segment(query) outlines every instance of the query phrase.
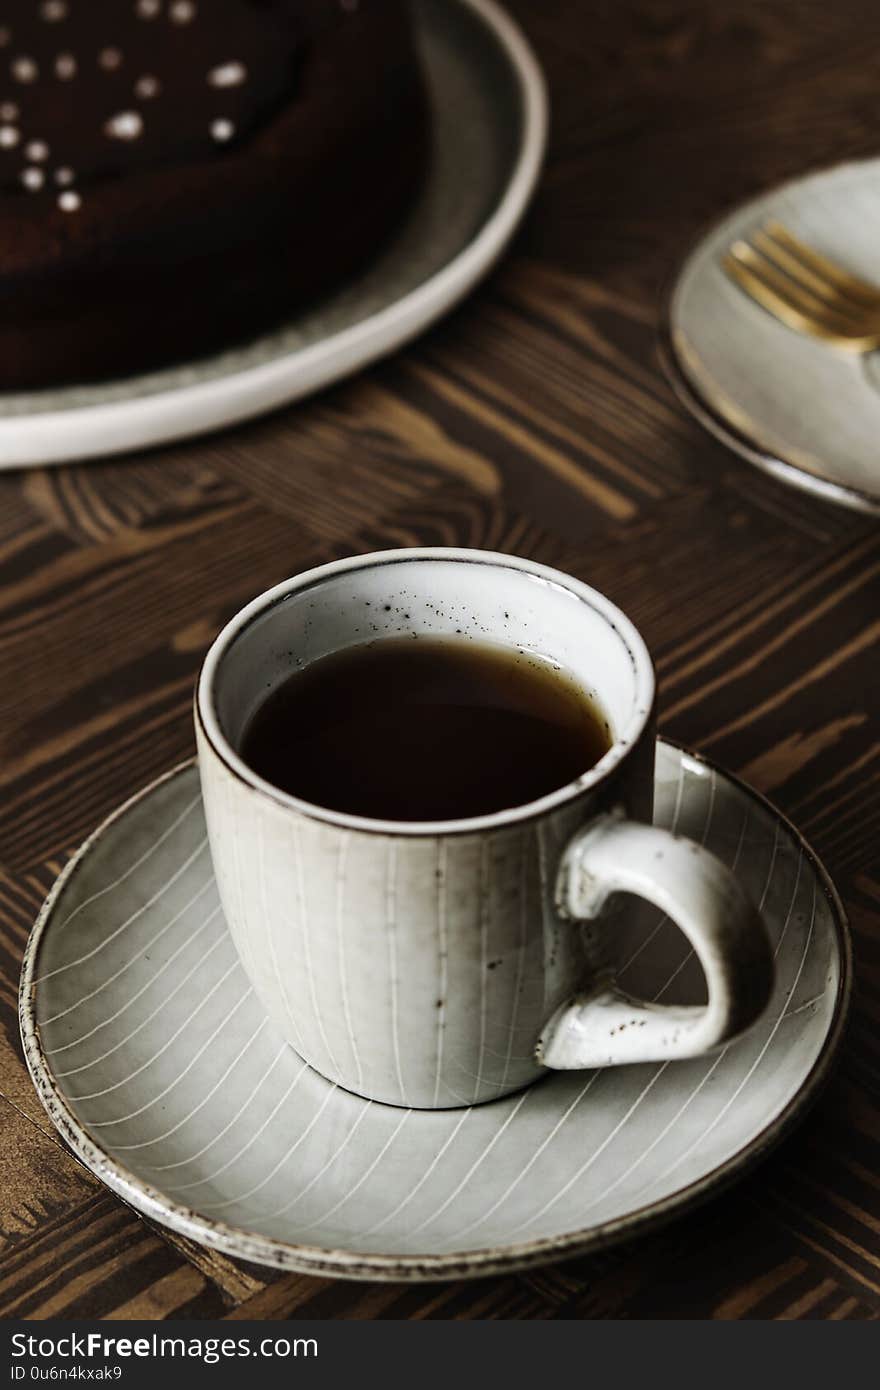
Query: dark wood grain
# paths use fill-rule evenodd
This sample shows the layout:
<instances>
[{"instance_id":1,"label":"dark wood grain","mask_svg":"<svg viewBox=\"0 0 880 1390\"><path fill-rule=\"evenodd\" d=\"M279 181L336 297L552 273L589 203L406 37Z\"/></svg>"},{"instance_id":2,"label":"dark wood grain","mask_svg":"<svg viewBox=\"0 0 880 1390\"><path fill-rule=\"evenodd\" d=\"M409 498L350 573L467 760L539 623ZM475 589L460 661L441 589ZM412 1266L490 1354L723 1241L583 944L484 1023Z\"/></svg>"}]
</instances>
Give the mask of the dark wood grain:
<instances>
[{"instance_id":1,"label":"dark wood grain","mask_svg":"<svg viewBox=\"0 0 880 1390\"><path fill-rule=\"evenodd\" d=\"M655 335L661 289L688 240L731 203L809 167L880 149L880 13L872 0L546 0L512 4L539 51L553 96L553 138L542 188L510 255L469 301L406 351L308 402L225 434L143 456L0 477L0 1022L0 1310L4 1315L421 1318L876 1318L880 1312L880 737L880 538L875 523L790 491L729 455L680 412L657 366ZM563 567L603 589L638 621L657 659L663 730L746 776L801 826L829 865L851 914L856 941L857 999L839 1070L811 1118L757 1172L703 1209L632 1245L516 1278L417 1287L356 1285L248 1268L150 1228L101 1187L64 1149L39 1106L22 1063L14 1014L19 966L28 927L55 873L96 822L132 791L191 752L190 687L214 631L246 598L308 564L370 548L429 543L501 548Z\"/></svg>"}]
</instances>

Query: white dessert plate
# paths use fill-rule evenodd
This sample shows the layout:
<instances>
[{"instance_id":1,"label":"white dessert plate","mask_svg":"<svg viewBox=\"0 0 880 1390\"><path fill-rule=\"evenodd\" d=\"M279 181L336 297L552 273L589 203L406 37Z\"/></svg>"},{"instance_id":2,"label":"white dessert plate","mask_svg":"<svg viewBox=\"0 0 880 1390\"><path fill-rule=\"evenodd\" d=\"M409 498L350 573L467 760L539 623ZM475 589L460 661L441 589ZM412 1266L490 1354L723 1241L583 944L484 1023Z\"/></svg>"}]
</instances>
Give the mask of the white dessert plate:
<instances>
[{"instance_id":1,"label":"white dessert plate","mask_svg":"<svg viewBox=\"0 0 880 1390\"><path fill-rule=\"evenodd\" d=\"M83 1163L133 1207L178 1232L243 1259L317 1274L366 1279L417 1280L471 1276L524 1267L610 1243L689 1206L736 1176L787 1131L821 1085L840 1037L849 989L850 955L844 914L827 874L795 830L759 795L694 755L661 741L658 746L655 821L700 840L734 867L763 909L776 953L777 986L767 1015L747 1036L710 1058L579 1073L553 1073L518 1095L472 1108L427 1112L370 1103L316 1075L275 1033L246 983L219 906L208 851L196 768L191 762L160 779L112 815L66 867L40 914L27 947L20 995L22 1035L30 1073L51 1119ZM626 942L624 980L639 996L690 1002L699 997L703 978L683 936L664 919L653 918Z\"/></svg>"},{"instance_id":2,"label":"white dessert plate","mask_svg":"<svg viewBox=\"0 0 880 1390\"><path fill-rule=\"evenodd\" d=\"M143 376L49 391L0 395L0 467L43 465L136 450L214 430L282 406L326 386L401 346L457 303L488 272L518 225L536 184L546 143L547 103L541 71L521 31L494 0L413 0L417 36L431 98L432 148L423 187L403 225L365 272L303 315L236 349Z\"/></svg>"},{"instance_id":3,"label":"white dessert plate","mask_svg":"<svg viewBox=\"0 0 880 1390\"><path fill-rule=\"evenodd\" d=\"M794 180L734 210L706 234L686 258L668 298L660 354L681 401L709 431L746 459L793 485L833 501L867 512L880 513L880 354L852 355L785 327L752 300L722 271L721 257L734 240L748 236L769 220L781 222L803 241L880 288L880 158L840 165Z\"/></svg>"}]
</instances>

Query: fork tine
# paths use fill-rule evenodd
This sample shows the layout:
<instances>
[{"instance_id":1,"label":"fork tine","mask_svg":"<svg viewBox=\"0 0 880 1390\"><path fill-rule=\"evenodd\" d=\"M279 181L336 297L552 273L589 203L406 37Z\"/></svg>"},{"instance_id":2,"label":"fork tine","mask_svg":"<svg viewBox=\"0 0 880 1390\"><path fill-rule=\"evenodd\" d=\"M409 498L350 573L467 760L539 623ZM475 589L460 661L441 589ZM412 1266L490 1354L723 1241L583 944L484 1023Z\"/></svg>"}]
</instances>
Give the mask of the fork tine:
<instances>
[{"instance_id":1,"label":"fork tine","mask_svg":"<svg viewBox=\"0 0 880 1390\"><path fill-rule=\"evenodd\" d=\"M767 259L749 243L741 240L734 243L730 249L731 256L758 277L767 287L805 317L819 323L824 329L844 337L862 336L869 328L878 327L876 323L867 324L864 310L857 316L841 312L807 288L781 271L775 264Z\"/></svg>"},{"instance_id":2,"label":"fork tine","mask_svg":"<svg viewBox=\"0 0 880 1390\"><path fill-rule=\"evenodd\" d=\"M834 311L845 318L855 319L860 323L864 320L865 314L874 311L880 314L880 293L876 305L870 306L843 294L840 289L818 274L806 263L791 253L764 230L760 229L752 235L752 244L778 268Z\"/></svg>"},{"instance_id":3,"label":"fork tine","mask_svg":"<svg viewBox=\"0 0 880 1390\"><path fill-rule=\"evenodd\" d=\"M763 229L767 236L800 261L807 269L843 294L849 296L860 306L875 308L880 307L880 287L871 284L855 276L833 261L805 244L778 221L772 220Z\"/></svg>"},{"instance_id":4,"label":"fork tine","mask_svg":"<svg viewBox=\"0 0 880 1390\"><path fill-rule=\"evenodd\" d=\"M825 326L812 315L805 314L763 281L760 276L729 254L722 259L722 265L728 275L744 290L746 294L784 325L802 334L819 338L842 349L853 352L864 352L877 345L878 335L867 335L863 338L842 335Z\"/></svg>"}]
</instances>

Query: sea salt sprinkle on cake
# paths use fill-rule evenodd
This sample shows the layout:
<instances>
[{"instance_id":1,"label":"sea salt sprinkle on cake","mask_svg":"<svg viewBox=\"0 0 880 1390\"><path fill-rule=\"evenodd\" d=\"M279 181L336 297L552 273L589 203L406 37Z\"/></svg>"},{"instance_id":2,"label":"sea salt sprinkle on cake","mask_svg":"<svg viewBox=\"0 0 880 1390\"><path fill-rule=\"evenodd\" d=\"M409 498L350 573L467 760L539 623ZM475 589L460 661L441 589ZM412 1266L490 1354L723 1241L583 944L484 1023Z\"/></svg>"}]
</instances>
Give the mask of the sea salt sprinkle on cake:
<instances>
[{"instance_id":1,"label":"sea salt sprinkle on cake","mask_svg":"<svg viewBox=\"0 0 880 1390\"><path fill-rule=\"evenodd\" d=\"M135 84L134 90L137 97L143 100L151 100L157 96L161 89L161 85L158 79L154 76L150 74L145 74L139 78Z\"/></svg>"},{"instance_id":2,"label":"sea salt sprinkle on cake","mask_svg":"<svg viewBox=\"0 0 880 1390\"><path fill-rule=\"evenodd\" d=\"M36 81L39 75L38 65L33 59L27 56L22 56L13 60L11 67L11 75L16 82L29 84Z\"/></svg>"},{"instance_id":3,"label":"sea salt sprinkle on cake","mask_svg":"<svg viewBox=\"0 0 880 1390\"><path fill-rule=\"evenodd\" d=\"M233 61L217 66L209 71L207 80L210 85L216 88L226 88L240 86L247 79L247 70L241 62Z\"/></svg>"},{"instance_id":4,"label":"sea salt sprinkle on cake","mask_svg":"<svg viewBox=\"0 0 880 1390\"><path fill-rule=\"evenodd\" d=\"M104 128L105 132L110 138L122 140L131 140L136 139L142 134L144 127L143 119L137 111L130 110L117 113L106 122Z\"/></svg>"}]
</instances>

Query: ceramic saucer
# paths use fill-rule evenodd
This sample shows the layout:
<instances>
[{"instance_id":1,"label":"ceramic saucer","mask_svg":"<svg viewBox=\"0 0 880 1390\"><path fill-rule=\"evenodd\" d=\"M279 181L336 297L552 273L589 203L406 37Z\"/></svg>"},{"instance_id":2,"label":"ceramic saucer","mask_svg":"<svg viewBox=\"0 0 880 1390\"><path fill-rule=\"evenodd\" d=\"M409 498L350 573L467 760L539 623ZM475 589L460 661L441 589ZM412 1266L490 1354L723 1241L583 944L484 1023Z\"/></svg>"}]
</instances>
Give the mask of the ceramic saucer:
<instances>
[{"instance_id":1,"label":"ceramic saucer","mask_svg":"<svg viewBox=\"0 0 880 1390\"><path fill-rule=\"evenodd\" d=\"M880 287L880 245L876 233L880 211L880 158L840 165L791 182L736 209L710 231L687 256L669 297L663 334L663 357L672 382L685 406L716 436L750 461L798 487L861 510L880 512L880 462L876 448L880 429L880 354L861 356L844 353L785 327L743 293L721 269L721 257L732 242L771 220L780 221L805 242Z\"/></svg>"},{"instance_id":2,"label":"ceramic saucer","mask_svg":"<svg viewBox=\"0 0 880 1390\"><path fill-rule=\"evenodd\" d=\"M547 105L541 70L519 29L494 0L413 0L416 33L431 99L432 147L422 189L403 226L367 271L308 312L255 341L212 358L121 381L42 392L0 396L0 467L55 463L133 450L197 434L252 417L314 392L402 345L458 302L492 266L521 219L537 180L546 141Z\"/></svg>"},{"instance_id":3,"label":"ceramic saucer","mask_svg":"<svg viewBox=\"0 0 880 1390\"><path fill-rule=\"evenodd\" d=\"M246 982L219 907L207 846L197 773L192 762L165 776L116 812L78 852L51 892L28 943L21 988L22 1035L31 1076L54 1123L82 1161L132 1206L178 1232L248 1260L326 1275L397 1280L459 1277L513 1269L608 1243L695 1201L742 1170L786 1130L817 1090L839 1039L848 991L850 951L842 909L824 870L796 832L759 796L703 760L661 741L657 750L656 821L704 842L732 866L763 907L776 952L777 984L768 1015L748 1036L709 1059L578 1073L554 1073L519 1095L477 1107L439 1112L412 1111L364 1101L323 1080L275 1035ZM664 919L650 921L625 946L624 983L650 998L683 1002L700 996L701 974L679 933Z\"/></svg>"}]
</instances>

